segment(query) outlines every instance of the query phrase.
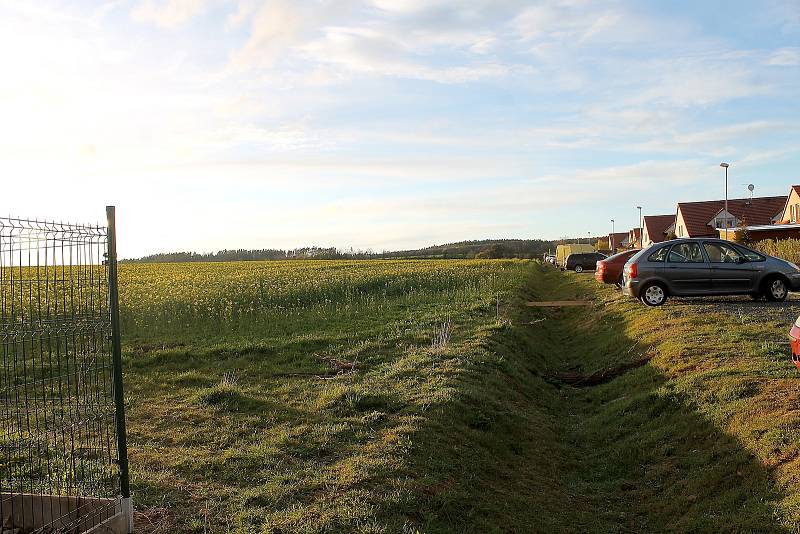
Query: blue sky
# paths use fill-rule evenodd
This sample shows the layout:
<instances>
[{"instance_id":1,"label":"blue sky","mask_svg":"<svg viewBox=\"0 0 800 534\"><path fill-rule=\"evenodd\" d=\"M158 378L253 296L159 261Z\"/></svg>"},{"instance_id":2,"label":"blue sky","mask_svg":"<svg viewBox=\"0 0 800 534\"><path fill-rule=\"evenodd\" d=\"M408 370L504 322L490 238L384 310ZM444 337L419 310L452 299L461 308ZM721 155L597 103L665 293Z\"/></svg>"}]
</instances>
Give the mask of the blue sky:
<instances>
[{"instance_id":1,"label":"blue sky","mask_svg":"<svg viewBox=\"0 0 800 534\"><path fill-rule=\"evenodd\" d=\"M790 184L799 183L800 145L800 5L796 2L694 2L451 0L145 0L30 2L0 0L0 117L0 175L4 193L0 213L71 220L101 220L105 203L118 205L121 255L136 256L157 251L318 245L392 250L476 238L543 238L608 233L612 217L618 230L637 225L639 204L646 214L671 213L677 201L723 198L724 182L720 161L730 161L730 197L743 197L750 182L758 195L785 194Z\"/></svg>"}]
</instances>

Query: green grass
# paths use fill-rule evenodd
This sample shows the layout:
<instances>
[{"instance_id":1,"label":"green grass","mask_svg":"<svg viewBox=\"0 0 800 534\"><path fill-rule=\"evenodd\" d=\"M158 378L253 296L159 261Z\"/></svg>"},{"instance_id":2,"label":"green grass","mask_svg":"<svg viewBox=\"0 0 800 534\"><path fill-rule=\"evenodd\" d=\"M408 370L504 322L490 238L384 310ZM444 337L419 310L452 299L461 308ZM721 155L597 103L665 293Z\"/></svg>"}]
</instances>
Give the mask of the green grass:
<instances>
[{"instance_id":1,"label":"green grass","mask_svg":"<svg viewBox=\"0 0 800 534\"><path fill-rule=\"evenodd\" d=\"M412 460L417 441L435 419L450 417L446 405L461 394L459 381L469 368L495 356L486 351L485 342L502 325L497 316L498 297L505 303L524 284L532 263L523 261L407 262L295 262L283 264L243 265L245 276L234 265L192 266L188 273L182 265L160 266L160 270L129 270L123 278L123 312L126 316L126 374L133 483L141 525L155 524L163 532L218 532L341 531L390 532L419 528L419 467ZM297 298L294 284L273 284L272 293L261 292L269 278L297 281L313 295ZM431 342L443 323L452 322L450 341L443 346L433 347ZM199 303L212 309L211 318L202 316ZM194 327L183 326L194 314L200 315ZM177 320L157 324L171 312ZM215 290L222 303L211 301Z\"/></svg>"},{"instance_id":2,"label":"green grass","mask_svg":"<svg viewBox=\"0 0 800 534\"><path fill-rule=\"evenodd\" d=\"M158 327L151 338L144 326L131 334L126 351L131 460L139 523L146 532L509 532L796 531L800 520L797 495L799 417L795 411L797 380L782 341L787 325L742 321L737 317L699 313L690 306L647 309L586 277L565 274L528 262L468 262L397 263L394 287L414 288L413 293L385 291L386 283L368 284L370 264L358 264L359 304L346 307L314 299L253 329L231 314L215 330L204 320L198 330ZM651 354L650 363L593 388L574 388L558 382L557 375L566 371L588 374L638 359ZM534 309L523 305L526 300L596 298L595 307ZM434 333L448 319L452 325L450 341L444 347L431 347ZM151 324L144 305L130 326ZM354 372L332 375L343 363L356 363ZM325 295L325 277L318 277L317 295ZM426 287L424 269L439 270ZM462 272L468 291L457 287ZM353 295L339 284L335 294ZM475 271L494 281L482 284Z\"/></svg>"}]
</instances>

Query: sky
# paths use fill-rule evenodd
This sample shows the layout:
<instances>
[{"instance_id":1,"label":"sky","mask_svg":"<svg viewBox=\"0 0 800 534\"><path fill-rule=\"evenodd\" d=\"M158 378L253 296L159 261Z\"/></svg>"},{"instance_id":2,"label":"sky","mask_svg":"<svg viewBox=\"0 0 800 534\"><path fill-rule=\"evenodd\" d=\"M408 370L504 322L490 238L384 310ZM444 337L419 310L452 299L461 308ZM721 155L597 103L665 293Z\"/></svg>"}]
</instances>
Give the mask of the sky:
<instances>
[{"instance_id":1,"label":"sky","mask_svg":"<svg viewBox=\"0 0 800 534\"><path fill-rule=\"evenodd\" d=\"M638 205L645 214L674 213L676 202L724 198L723 161L729 162L729 197L744 197L751 182L757 195L783 195L800 177L800 3L795 1L409 0L128 0L98 1L0 0L0 214L70 221L102 222L105 204L116 204L120 256L135 257L155 252L233 248L292 248L309 245L395 250L468 239L541 238L605 234L638 226Z\"/></svg>"}]
</instances>

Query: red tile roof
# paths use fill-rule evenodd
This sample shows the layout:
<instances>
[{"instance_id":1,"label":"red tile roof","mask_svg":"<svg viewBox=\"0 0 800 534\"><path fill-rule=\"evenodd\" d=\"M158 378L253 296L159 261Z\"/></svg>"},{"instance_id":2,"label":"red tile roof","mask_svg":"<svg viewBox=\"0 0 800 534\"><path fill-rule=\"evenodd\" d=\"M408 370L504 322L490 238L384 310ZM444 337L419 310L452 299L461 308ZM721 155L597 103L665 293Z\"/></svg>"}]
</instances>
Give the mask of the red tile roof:
<instances>
[{"instance_id":1,"label":"red tile roof","mask_svg":"<svg viewBox=\"0 0 800 534\"><path fill-rule=\"evenodd\" d=\"M781 212L787 200L787 196L777 196L773 197L759 197L751 199L728 199L728 211L739 220L744 220L749 225L767 225L772 223L772 218ZM691 202L678 203L678 212L682 214L686 226L685 230L689 237L716 236L717 232L708 224L725 206L725 200L715 200L713 201Z\"/></svg>"},{"instance_id":2,"label":"red tile roof","mask_svg":"<svg viewBox=\"0 0 800 534\"><path fill-rule=\"evenodd\" d=\"M647 231L647 235L652 242L656 243L664 241L666 237L666 231L675 221L675 214L670 214L668 215L656 215L644 216L643 220L643 224Z\"/></svg>"}]
</instances>

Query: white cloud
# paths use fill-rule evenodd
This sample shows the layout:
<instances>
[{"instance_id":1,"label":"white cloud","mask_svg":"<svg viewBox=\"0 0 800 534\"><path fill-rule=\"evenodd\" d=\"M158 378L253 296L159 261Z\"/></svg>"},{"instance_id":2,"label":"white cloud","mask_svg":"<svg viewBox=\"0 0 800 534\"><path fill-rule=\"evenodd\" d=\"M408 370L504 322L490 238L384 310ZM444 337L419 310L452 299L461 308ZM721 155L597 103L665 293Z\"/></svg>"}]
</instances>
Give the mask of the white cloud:
<instances>
[{"instance_id":1,"label":"white cloud","mask_svg":"<svg viewBox=\"0 0 800 534\"><path fill-rule=\"evenodd\" d=\"M567 48L592 42L623 43L652 40L656 34L653 25L649 21L620 8L581 0L574 1L546 1L524 9L511 21L511 27L520 39L525 42L534 42L545 41L558 42L561 47Z\"/></svg>"},{"instance_id":2,"label":"white cloud","mask_svg":"<svg viewBox=\"0 0 800 534\"><path fill-rule=\"evenodd\" d=\"M752 69L743 62L733 61L718 61L711 58L679 58L655 62L650 65L650 74L652 81L632 101L638 103L666 104L680 107L701 106L769 92L769 83L758 79Z\"/></svg>"},{"instance_id":3,"label":"white cloud","mask_svg":"<svg viewBox=\"0 0 800 534\"><path fill-rule=\"evenodd\" d=\"M405 16L413 13L430 10L433 6L411 2L396 4L379 3L378 15L365 18L362 24L353 24L350 15L356 12L364 15L363 6L355 0L342 3L317 2L304 4L285 0L267 0L255 11L252 4L242 4L232 20L239 25L248 15L252 18L248 39L242 48L233 54L231 64L235 70L271 69L280 58L284 65L298 61L302 64L334 66L347 75L360 74L428 80L444 83L458 83L505 76L513 67L487 56L498 43L498 37L487 27L449 27L444 21L416 24L416 19ZM463 51L458 61L439 62L436 54ZM325 81L341 81L342 75L329 70L325 76ZM321 71L313 70L309 76L317 77Z\"/></svg>"},{"instance_id":4,"label":"white cloud","mask_svg":"<svg viewBox=\"0 0 800 534\"><path fill-rule=\"evenodd\" d=\"M209 0L142 0L132 9L131 14L134 19L141 22L151 22L161 27L170 29L178 27L200 14L207 8L210 2Z\"/></svg>"},{"instance_id":5,"label":"white cloud","mask_svg":"<svg viewBox=\"0 0 800 534\"><path fill-rule=\"evenodd\" d=\"M319 30L321 26L345 14L348 10L348 3L344 2L338 8L331 3L309 2L296 2L289 0L265 0L257 10L253 10L249 36L244 46L232 56L232 66L239 70L253 68L271 67L276 60L291 53L293 47L302 43ZM247 15L239 15L239 23Z\"/></svg>"},{"instance_id":6,"label":"white cloud","mask_svg":"<svg viewBox=\"0 0 800 534\"><path fill-rule=\"evenodd\" d=\"M735 155L751 141L773 132L795 130L791 126L781 122L760 120L700 130L677 132L664 132L646 141L627 144L624 149L642 152L702 153L717 156Z\"/></svg>"},{"instance_id":7,"label":"white cloud","mask_svg":"<svg viewBox=\"0 0 800 534\"><path fill-rule=\"evenodd\" d=\"M300 48L307 57L318 62L338 65L352 72L384 76L390 76L434 81L444 83L459 83L505 76L510 72L510 66L488 62L462 65L430 66L417 59L413 51L404 43L376 30L363 28L328 27L323 38L312 42Z\"/></svg>"},{"instance_id":8,"label":"white cloud","mask_svg":"<svg viewBox=\"0 0 800 534\"><path fill-rule=\"evenodd\" d=\"M796 47L784 47L786 48L781 48L773 52L768 58L766 62L768 65L775 66L796 66L800 65L800 48Z\"/></svg>"}]
</instances>

